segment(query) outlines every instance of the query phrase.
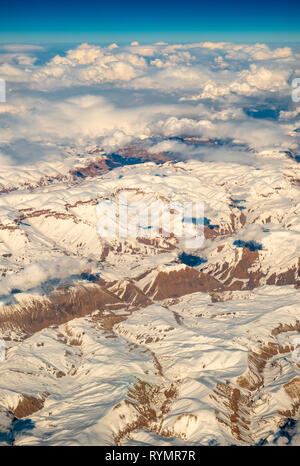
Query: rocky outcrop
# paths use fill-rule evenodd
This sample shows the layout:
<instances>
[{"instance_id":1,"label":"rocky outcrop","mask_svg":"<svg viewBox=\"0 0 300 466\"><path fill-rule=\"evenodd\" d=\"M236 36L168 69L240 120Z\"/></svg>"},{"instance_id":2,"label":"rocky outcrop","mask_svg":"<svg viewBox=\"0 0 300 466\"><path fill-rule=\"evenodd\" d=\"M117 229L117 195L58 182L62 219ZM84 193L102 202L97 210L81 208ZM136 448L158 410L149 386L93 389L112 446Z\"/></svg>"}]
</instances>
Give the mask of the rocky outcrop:
<instances>
[{"instance_id":1,"label":"rocky outcrop","mask_svg":"<svg viewBox=\"0 0 300 466\"><path fill-rule=\"evenodd\" d=\"M190 267L186 267L179 270L172 270L169 272L163 271L159 271L152 281L144 286L143 291L146 295L156 300L162 300L166 298L174 298L199 291L206 292L210 292L216 290L221 290L222 286L218 280L208 274L199 271Z\"/></svg>"},{"instance_id":2,"label":"rocky outcrop","mask_svg":"<svg viewBox=\"0 0 300 466\"><path fill-rule=\"evenodd\" d=\"M250 351L248 357L248 368L245 374L232 381L228 381L225 383L218 383L210 396L216 403L218 407L215 411L216 419L224 426L229 429L233 437L240 442L253 444L261 440L252 424L260 422L260 416L256 415L255 410L257 402L263 395L258 396L258 393L263 393L265 384L265 371L268 364L272 364L272 361L276 356L289 354L295 348L291 345L287 345L283 346L276 342L270 342L263 345L256 351ZM277 420L278 426L283 425L287 416L288 418L297 416L300 408L300 378L297 377L282 386L291 400L291 408L279 410L278 414L282 417ZM293 331L299 329L299 321L294 324L282 325L274 329L271 333L274 336L287 331Z\"/></svg>"},{"instance_id":3,"label":"rocky outcrop","mask_svg":"<svg viewBox=\"0 0 300 466\"><path fill-rule=\"evenodd\" d=\"M174 428L164 428L164 418L169 411L172 403L176 398L178 394L178 386L179 382L166 385L165 383L154 385L138 379L133 386L128 392L127 399L117 405L112 409L116 412L119 412L120 424L118 432L113 435L114 441L116 445L122 445L125 439L131 438L131 433L144 429L166 438L175 436L184 438L184 433L176 435ZM126 421L131 418L130 422Z\"/></svg>"},{"instance_id":4,"label":"rocky outcrop","mask_svg":"<svg viewBox=\"0 0 300 466\"><path fill-rule=\"evenodd\" d=\"M11 407L10 410L14 416L20 419L27 417L43 408L46 399L50 393L46 392L37 397L32 396L25 394L21 394L18 399L17 405L15 407Z\"/></svg>"},{"instance_id":5,"label":"rocky outcrop","mask_svg":"<svg viewBox=\"0 0 300 466\"><path fill-rule=\"evenodd\" d=\"M300 408L300 377L297 377L292 380L284 385L284 389L287 394L290 398L292 403L291 409L287 410L282 410L278 413L286 417L291 418L295 417L298 413Z\"/></svg>"},{"instance_id":6,"label":"rocky outcrop","mask_svg":"<svg viewBox=\"0 0 300 466\"><path fill-rule=\"evenodd\" d=\"M54 291L44 298L33 298L27 303L17 304L10 306L3 306L0 315L0 327L3 333L8 338L11 331L22 336L28 336L44 328L54 325L59 325L75 318L91 314L95 310L99 309L103 310L107 309L124 307L127 305L119 298L104 287L96 284L91 285L78 286Z\"/></svg>"}]
</instances>

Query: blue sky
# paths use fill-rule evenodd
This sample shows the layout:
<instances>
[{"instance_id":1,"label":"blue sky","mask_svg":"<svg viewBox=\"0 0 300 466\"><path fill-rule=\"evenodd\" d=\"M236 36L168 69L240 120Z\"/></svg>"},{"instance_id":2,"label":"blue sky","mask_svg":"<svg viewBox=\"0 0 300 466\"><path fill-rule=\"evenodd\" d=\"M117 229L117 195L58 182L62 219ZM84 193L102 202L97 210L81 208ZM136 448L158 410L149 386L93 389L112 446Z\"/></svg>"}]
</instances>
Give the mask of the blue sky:
<instances>
[{"instance_id":1,"label":"blue sky","mask_svg":"<svg viewBox=\"0 0 300 466\"><path fill-rule=\"evenodd\" d=\"M150 42L161 40L172 42L181 41L216 40L282 42L300 41L300 2L293 0L251 1L243 2L214 0L213 2L188 0L176 1L165 0L139 1L114 0L114 2L85 0L86 1L53 0L49 2L12 0L1 5L0 16L0 42L69 42L92 41L102 43L113 41L124 42L135 40Z\"/></svg>"}]
</instances>

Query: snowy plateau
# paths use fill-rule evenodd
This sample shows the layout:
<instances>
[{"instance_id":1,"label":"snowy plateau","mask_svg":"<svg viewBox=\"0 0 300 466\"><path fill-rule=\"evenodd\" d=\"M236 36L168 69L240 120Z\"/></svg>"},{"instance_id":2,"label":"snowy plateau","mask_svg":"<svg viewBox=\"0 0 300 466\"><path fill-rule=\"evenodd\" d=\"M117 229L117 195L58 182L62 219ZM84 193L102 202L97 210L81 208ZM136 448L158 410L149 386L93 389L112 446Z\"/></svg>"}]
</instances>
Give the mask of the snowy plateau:
<instances>
[{"instance_id":1,"label":"snowy plateau","mask_svg":"<svg viewBox=\"0 0 300 466\"><path fill-rule=\"evenodd\" d=\"M177 445L242 445L287 440L289 436L280 434L282 427L297 419L300 400L300 362L295 356L300 327L299 312L300 203L299 198L300 171L297 162L284 154L259 154L260 169L243 165L188 161L153 161L116 167L108 171L104 168L107 155L93 152L85 157L85 167L78 168L78 159L71 161L77 167L65 173L64 167L48 164L5 173L2 178L0 242L2 275L0 321L2 337L6 344L5 358L0 364L1 442L22 445L138 445L142 444ZM205 241L199 250L184 251L206 259L201 264L191 266L180 261L181 244L176 237L102 239L97 233L96 205L103 199L114 199L119 192L126 192L129 199L142 201L147 205L159 199L167 205L184 199L204 201L206 221L204 225ZM262 248L250 247L254 239ZM135 154L140 150L134 147L126 150ZM269 157L274 157L274 165L269 165ZM87 175L78 177L79 170Z\"/></svg>"}]
</instances>

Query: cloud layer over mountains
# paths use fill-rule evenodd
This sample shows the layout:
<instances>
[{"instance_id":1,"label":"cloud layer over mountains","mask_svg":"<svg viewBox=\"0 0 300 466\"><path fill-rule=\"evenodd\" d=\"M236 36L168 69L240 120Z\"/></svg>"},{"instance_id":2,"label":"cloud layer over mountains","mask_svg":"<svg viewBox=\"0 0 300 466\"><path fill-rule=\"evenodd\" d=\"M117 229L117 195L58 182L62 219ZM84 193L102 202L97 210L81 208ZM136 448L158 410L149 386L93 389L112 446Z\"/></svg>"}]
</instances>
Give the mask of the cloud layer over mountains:
<instances>
[{"instance_id":1,"label":"cloud layer over mountains","mask_svg":"<svg viewBox=\"0 0 300 466\"><path fill-rule=\"evenodd\" d=\"M0 77L7 82L7 102L0 104L0 159L2 163L16 164L32 162L41 158L60 157L69 145L83 146L95 142L109 152L137 140L152 137L195 137L209 139L229 140L244 147L247 152L273 149L298 151L299 110L296 103L292 101L292 80L300 75L300 54L297 48L287 47L271 48L264 44L241 44L204 42L196 44L164 44L143 45L133 42L128 46L111 45L107 47L85 44L55 55L38 46L7 45L0 48ZM186 156L197 157L197 153L186 152ZM43 52L47 58L42 60L39 55Z\"/></svg>"}]
</instances>

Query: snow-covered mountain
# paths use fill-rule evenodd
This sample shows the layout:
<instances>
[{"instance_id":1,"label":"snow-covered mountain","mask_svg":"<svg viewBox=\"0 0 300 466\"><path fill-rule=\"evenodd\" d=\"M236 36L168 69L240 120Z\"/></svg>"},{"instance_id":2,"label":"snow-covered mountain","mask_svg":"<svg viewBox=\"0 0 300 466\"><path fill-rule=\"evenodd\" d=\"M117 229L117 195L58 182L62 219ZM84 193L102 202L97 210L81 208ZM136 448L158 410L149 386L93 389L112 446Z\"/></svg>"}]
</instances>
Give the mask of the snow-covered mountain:
<instances>
[{"instance_id":1,"label":"snow-covered mountain","mask_svg":"<svg viewBox=\"0 0 300 466\"><path fill-rule=\"evenodd\" d=\"M70 153L65 163L40 163L1 173L0 282L0 329L6 345L5 356L0 364L0 441L4 444L81 445L195 444L210 445L280 443L290 419L297 419L300 402L300 362L297 351L300 327L299 316L300 256L299 190L300 168L296 160L285 153L257 153L255 165L173 160L168 152L153 153L146 148L131 146L112 156L99 149L87 150L84 159ZM108 200L113 207L123 194L129 203L147 208L158 201L165 213L184 201L203 202L205 217L201 220L205 241L196 249L186 248L182 239L158 228L153 236L102 237L97 230L100 203ZM175 223L183 220L175 215Z\"/></svg>"}]
</instances>

